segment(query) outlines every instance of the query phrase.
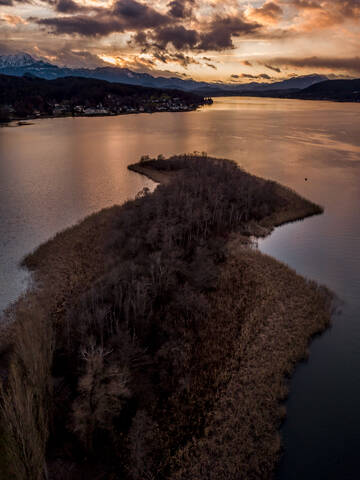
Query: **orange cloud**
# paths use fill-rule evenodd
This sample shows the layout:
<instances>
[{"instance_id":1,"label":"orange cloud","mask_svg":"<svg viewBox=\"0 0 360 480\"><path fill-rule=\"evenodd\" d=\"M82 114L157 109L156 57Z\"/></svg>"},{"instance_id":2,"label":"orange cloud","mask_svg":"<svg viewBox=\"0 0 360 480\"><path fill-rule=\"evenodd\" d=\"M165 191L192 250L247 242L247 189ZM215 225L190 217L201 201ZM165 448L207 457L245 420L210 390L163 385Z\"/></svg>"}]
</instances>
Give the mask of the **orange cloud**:
<instances>
[{"instance_id":1,"label":"orange cloud","mask_svg":"<svg viewBox=\"0 0 360 480\"><path fill-rule=\"evenodd\" d=\"M27 24L27 21L25 20L21 17L16 15L2 14L1 13L0 19L9 25L14 26L14 27L20 24Z\"/></svg>"},{"instance_id":2,"label":"orange cloud","mask_svg":"<svg viewBox=\"0 0 360 480\"><path fill-rule=\"evenodd\" d=\"M255 21L257 21L265 25L270 25L275 24L279 22L283 15L283 10L277 2L276 0L267 0L261 7L257 8L252 7L248 7L245 12L247 17Z\"/></svg>"},{"instance_id":3,"label":"orange cloud","mask_svg":"<svg viewBox=\"0 0 360 480\"><path fill-rule=\"evenodd\" d=\"M310 32L315 31L318 29L327 29L346 22L359 22L360 8L360 4L359 0L348 0L344 1L340 0L286 0L286 3L297 10L297 22L294 26L294 30L301 32Z\"/></svg>"}]
</instances>

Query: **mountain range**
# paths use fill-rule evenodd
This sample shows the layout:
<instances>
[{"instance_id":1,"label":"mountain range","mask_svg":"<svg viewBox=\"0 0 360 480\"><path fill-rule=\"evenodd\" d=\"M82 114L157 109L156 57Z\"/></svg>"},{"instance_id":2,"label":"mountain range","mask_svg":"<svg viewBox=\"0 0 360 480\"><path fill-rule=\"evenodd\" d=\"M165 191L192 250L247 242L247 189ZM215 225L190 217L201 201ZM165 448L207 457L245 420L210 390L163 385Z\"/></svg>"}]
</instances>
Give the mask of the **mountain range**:
<instances>
[{"instance_id":1,"label":"mountain range","mask_svg":"<svg viewBox=\"0 0 360 480\"><path fill-rule=\"evenodd\" d=\"M270 83L264 83L256 82L236 84L198 82L191 79L156 77L146 73L135 72L126 68L115 67L79 68L60 67L41 59L37 59L26 53L0 56L0 74L16 76L34 76L48 80L72 76L77 77L93 78L118 83L165 89L177 89L194 92L203 95L210 95L233 94L244 92L255 92L301 90L328 79L326 76L316 74L294 77L286 80Z\"/></svg>"}]
</instances>

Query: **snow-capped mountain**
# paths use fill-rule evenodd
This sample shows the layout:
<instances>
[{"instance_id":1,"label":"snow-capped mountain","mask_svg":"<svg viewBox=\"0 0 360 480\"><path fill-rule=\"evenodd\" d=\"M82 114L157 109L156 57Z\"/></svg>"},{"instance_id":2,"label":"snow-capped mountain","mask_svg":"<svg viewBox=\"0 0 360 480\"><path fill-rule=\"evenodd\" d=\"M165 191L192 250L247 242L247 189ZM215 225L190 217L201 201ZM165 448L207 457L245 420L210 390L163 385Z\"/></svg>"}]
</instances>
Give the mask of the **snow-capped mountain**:
<instances>
[{"instance_id":1,"label":"snow-capped mountain","mask_svg":"<svg viewBox=\"0 0 360 480\"><path fill-rule=\"evenodd\" d=\"M15 55L6 55L0 56L0 74L11 75L16 76L31 75L50 80L63 77L72 76L101 79L111 82L167 89L181 89L179 90L198 92L204 95L215 95L229 91L233 92L297 89L303 89L321 81L328 80L325 76L316 74L296 77L286 80L273 83L261 83L253 82L245 84L233 84L198 82L191 79L183 79L176 77L169 78L163 77L155 77L150 74L135 72L125 68L113 67L100 67L93 69L60 67L50 63L41 59L37 59L26 53L20 53Z\"/></svg>"},{"instance_id":2,"label":"snow-capped mountain","mask_svg":"<svg viewBox=\"0 0 360 480\"><path fill-rule=\"evenodd\" d=\"M26 53L20 53L18 54L10 55L6 55L0 56L0 68L15 68L26 67L32 65L37 62L32 56Z\"/></svg>"}]
</instances>

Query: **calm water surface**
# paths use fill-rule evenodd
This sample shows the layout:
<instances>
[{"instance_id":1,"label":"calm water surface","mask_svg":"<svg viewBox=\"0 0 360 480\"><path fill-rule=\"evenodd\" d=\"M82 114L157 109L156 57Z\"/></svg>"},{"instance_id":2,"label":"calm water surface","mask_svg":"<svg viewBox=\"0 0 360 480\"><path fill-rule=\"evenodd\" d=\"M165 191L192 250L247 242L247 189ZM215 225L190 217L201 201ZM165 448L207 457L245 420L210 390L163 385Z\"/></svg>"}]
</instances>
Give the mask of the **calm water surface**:
<instances>
[{"instance_id":1,"label":"calm water surface","mask_svg":"<svg viewBox=\"0 0 360 480\"><path fill-rule=\"evenodd\" d=\"M21 257L60 230L73 224L90 213L132 197L144 186L152 186L151 182L127 170L126 166L145 154L155 155L162 153L166 155L197 150L233 159L251 172L283 183L325 207L325 214L280 228L259 244L261 250L285 262L307 277L322 282L334 290L343 302L342 313L335 320L332 328L312 343L309 361L298 368L291 384L291 392L288 403L288 418L283 428L285 454L278 473L279 480L327 479L359 479L360 411L360 115L360 105L253 98L224 98L198 112L148 114L116 117L40 120L30 126L0 129L0 309L16 298L23 288L26 274L17 267Z\"/></svg>"}]
</instances>

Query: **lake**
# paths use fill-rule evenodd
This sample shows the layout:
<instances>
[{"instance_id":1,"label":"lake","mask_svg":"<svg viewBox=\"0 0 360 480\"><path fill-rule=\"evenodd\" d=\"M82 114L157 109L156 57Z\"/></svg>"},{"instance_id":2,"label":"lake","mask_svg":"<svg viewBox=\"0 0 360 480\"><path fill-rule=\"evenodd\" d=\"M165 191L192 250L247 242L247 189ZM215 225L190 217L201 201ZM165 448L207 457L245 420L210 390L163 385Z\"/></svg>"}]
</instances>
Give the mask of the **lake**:
<instances>
[{"instance_id":1,"label":"lake","mask_svg":"<svg viewBox=\"0 0 360 480\"><path fill-rule=\"evenodd\" d=\"M334 291L342 302L341 313L335 317L332 328L312 342L309 361L299 366L291 382L291 393L287 403L288 417L282 429L285 451L277 476L279 480L304 479L358 479L358 451L360 443L360 160L360 104L353 104L291 100L244 98L217 98L213 105L196 112L147 114L98 118L61 118L34 121L32 125L16 128L0 128L0 310L17 298L27 283L27 274L18 267L21 258L57 232L73 224L93 212L131 198L145 186L153 187L152 182L126 169L127 164L136 162L141 155L171 154L205 150L211 155L232 159L252 173L278 181L325 207L325 214L279 228L268 238L259 242L259 249L285 262L305 276L325 284Z\"/></svg>"}]
</instances>

